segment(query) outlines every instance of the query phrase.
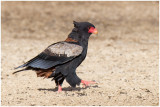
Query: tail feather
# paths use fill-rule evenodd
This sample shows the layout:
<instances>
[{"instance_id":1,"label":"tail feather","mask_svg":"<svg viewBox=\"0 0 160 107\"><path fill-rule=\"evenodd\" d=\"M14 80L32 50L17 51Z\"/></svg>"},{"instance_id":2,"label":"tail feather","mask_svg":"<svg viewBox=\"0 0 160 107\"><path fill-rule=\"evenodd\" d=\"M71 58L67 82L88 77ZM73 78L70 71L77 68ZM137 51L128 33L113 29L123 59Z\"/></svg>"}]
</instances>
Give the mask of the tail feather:
<instances>
[{"instance_id":1,"label":"tail feather","mask_svg":"<svg viewBox=\"0 0 160 107\"><path fill-rule=\"evenodd\" d=\"M13 74L20 72L27 70L31 70L29 68L26 68L19 70L12 73Z\"/></svg>"},{"instance_id":2,"label":"tail feather","mask_svg":"<svg viewBox=\"0 0 160 107\"><path fill-rule=\"evenodd\" d=\"M26 64L24 64L19 66L15 68L13 69L16 69L21 68L26 66Z\"/></svg>"},{"instance_id":3,"label":"tail feather","mask_svg":"<svg viewBox=\"0 0 160 107\"><path fill-rule=\"evenodd\" d=\"M37 55L36 57L30 60L24 64L17 67L15 69L26 67L31 63L35 61L38 57Z\"/></svg>"}]
</instances>

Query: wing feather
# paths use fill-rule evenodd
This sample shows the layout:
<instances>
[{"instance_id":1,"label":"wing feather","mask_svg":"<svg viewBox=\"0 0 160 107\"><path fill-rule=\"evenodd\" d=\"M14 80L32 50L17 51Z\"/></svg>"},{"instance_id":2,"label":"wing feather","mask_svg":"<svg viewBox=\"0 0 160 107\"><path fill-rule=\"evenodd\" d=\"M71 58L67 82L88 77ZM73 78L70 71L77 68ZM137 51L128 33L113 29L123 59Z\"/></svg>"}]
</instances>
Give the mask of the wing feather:
<instances>
[{"instance_id":1,"label":"wing feather","mask_svg":"<svg viewBox=\"0 0 160 107\"><path fill-rule=\"evenodd\" d=\"M47 48L41 53L37 56L26 63L25 64L18 67L16 68L27 67L31 67L36 68L47 69L57 65L65 63L73 59L81 54L83 50L83 48L79 45L71 43L63 42L59 42L51 45Z\"/></svg>"}]
</instances>

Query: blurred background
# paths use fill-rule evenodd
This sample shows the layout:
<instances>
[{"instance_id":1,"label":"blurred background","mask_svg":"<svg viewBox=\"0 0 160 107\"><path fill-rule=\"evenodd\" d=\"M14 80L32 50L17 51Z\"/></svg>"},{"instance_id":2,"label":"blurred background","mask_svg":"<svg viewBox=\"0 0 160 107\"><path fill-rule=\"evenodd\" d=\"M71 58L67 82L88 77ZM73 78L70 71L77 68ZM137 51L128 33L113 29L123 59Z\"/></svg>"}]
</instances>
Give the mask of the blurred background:
<instances>
[{"instance_id":1,"label":"blurred background","mask_svg":"<svg viewBox=\"0 0 160 107\"><path fill-rule=\"evenodd\" d=\"M158 105L159 98L158 87L158 60L159 28L159 2L154 1L146 2L137 2L127 1L123 2L97 1L79 1L75 2L71 1L66 2L48 1L41 1L37 2L29 1L18 2L6 1L1 1L1 30L2 58L1 56L2 64L2 100L1 102L3 106L12 105L47 105L45 106L54 105L101 105L105 106L110 105ZM16 67L32 58L42 51L49 45L56 42L65 40L73 27L73 20L82 22L83 21L87 21L95 25L99 32L98 36L94 35L90 37L88 55L86 59L77 70L78 75L85 80L96 80L98 83L98 87L92 87L88 89L78 91L66 88L64 89L66 92L60 95L52 91L56 85L49 80L44 80L40 78L37 79L34 72L24 72L20 74L12 75L13 68ZM64 83L63 87L68 87L68 83ZM43 99L51 99L47 102ZM42 89L42 91L38 91L38 89ZM36 83L40 81L40 84Z\"/></svg>"},{"instance_id":2,"label":"blurred background","mask_svg":"<svg viewBox=\"0 0 160 107\"><path fill-rule=\"evenodd\" d=\"M53 37L59 38L63 40L71 30L73 27L73 23L72 25L73 20L78 21L87 21L93 23L99 30L100 35L97 39L101 40L107 39L111 37L119 38L123 38L127 36L126 38L133 40L134 36L141 38L149 36L147 32L154 32L158 27L159 20L158 17L158 2L111 2L107 1L99 2L94 1L86 2L46 2L40 1L42 2L2 2L2 32L10 32L13 34L9 37L16 38L30 38L34 39L55 38ZM153 34L152 37L157 39L159 37ZM142 32L146 35L139 35L138 32ZM115 32L111 35L109 34Z\"/></svg>"}]
</instances>

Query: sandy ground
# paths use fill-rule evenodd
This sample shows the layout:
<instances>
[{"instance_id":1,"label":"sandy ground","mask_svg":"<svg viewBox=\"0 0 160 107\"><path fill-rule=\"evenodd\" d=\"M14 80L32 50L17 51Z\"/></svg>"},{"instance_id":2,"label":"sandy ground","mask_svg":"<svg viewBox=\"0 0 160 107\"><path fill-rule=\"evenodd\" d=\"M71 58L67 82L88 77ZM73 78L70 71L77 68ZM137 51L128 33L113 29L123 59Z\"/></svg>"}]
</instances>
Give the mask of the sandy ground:
<instances>
[{"instance_id":1,"label":"sandy ground","mask_svg":"<svg viewBox=\"0 0 160 107\"><path fill-rule=\"evenodd\" d=\"M90 106L88 105L105 106L114 105L118 106L123 105L127 106L131 105L152 106L159 105L159 90L158 53L159 36L158 38L159 21L158 17L159 13L158 8L158 2L2 2L2 52L1 59L2 63L1 84L1 106L8 106L61 106ZM35 72L31 71L22 72L15 75L12 75L14 68L24 63L42 51L49 45L55 42L64 40L70 32L73 27L72 20L81 21L89 21L95 25L99 32L99 36L91 36L89 43L88 55L86 59L77 70L77 73L79 77L85 80L95 80L97 83L85 89L81 86L72 89L66 81L63 83L63 93L57 93L57 89L55 83L49 79L37 78Z\"/></svg>"}]
</instances>

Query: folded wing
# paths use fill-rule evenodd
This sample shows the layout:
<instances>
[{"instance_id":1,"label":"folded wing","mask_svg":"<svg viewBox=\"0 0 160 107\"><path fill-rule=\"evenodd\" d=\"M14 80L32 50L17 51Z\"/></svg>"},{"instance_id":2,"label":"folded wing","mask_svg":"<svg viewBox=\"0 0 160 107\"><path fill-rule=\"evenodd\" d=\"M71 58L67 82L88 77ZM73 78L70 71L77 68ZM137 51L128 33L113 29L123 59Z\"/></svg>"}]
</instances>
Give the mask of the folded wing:
<instances>
[{"instance_id":1,"label":"folded wing","mask_svg":"<svg viewBox=\"0 0 160 107\"><path fill-rule=\"evenodd\" d=\"M80 45L75 44L66 42L59 42L51 45L47 48L41 53L37 56L26 63L25 64L18 67L16 68L26 67L39 68L44 69L48 69L59 64L63 64L73 59L78 56L82 53L83 49Z\"/></svg>"}]
</instances>

